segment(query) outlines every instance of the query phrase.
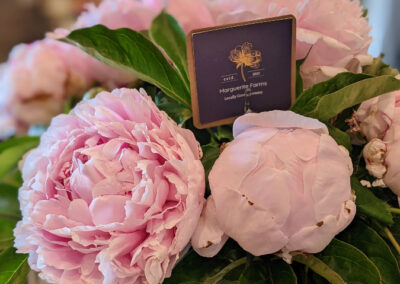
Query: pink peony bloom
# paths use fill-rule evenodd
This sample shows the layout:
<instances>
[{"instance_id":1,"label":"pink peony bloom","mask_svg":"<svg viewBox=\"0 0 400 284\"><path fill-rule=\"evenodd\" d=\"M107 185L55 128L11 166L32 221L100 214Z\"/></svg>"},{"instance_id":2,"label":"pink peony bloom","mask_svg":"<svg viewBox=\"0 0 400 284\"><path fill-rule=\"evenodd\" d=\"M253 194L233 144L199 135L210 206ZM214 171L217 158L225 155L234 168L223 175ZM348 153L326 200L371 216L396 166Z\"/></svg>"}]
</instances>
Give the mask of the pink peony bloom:
<instances>
[{"instance_id":1,"label":"pink peony bloom","mask_svg":"<svg viewBox=\"0 0 400 284\"><path fill-rule=\"evenodd\" d=\"M104 0L97 6L93 4L88 4L86 11L81 14L72 28L76 29L88 27L100 24L104 25L111 29L125 28L129 28L137 31L149 29L152 21L161 11L163 8L163 0L145 0L141 1L131 0Z\"/></svg>"},{"instance_id":2,"label":"pink peony bloom","mask_svg":"<svg viewBox=\"0 0 400 284\"><path fill-rule=\"evenodd\" d=\"M355 118L358 124L358 128L362 134L366 137L368 141L375 141L374 145L377 143L381 144L384 143L387 147L381 147L383 152L383 160L380 164L379 171L370 171L371 174L378 178L383 178L383 182L396 194L400 196L400 162L399 158L400 152L400 91L395 91L371 99L362 103L356 113ZM367 148L365 157L368 166L370 164L369 157L373 154L369 154L370 151ZM370 148L371 144L367 146Z\"/></svg>"},{"instance_id":3,"label":"pink peony bloom","mask_svg":"<svg viewBox=\"0 0 400 284\"><path fill-rule=\"evenodd\" d=\"M288 0L198 0L191 2L191 6L187 5L187 1L177 0L169 0L167 9L183 26L186 32L196 28L241 22L291 14L297 18L297 30L296 59L303 59L312 46L313 47L306 61L302 66L301 73L306 88L314 84L328 79L343 71L361 72L361 66L372 63L372 57L368 55L367 50L372 40L369 34L370 29L366 18L362 17L362 8L358 0L353 1L347 0L322 1L318 0L302 0L298 1Z\"/></svg>"},{"instance_id":4,"label":"pink peony bloom","mask_svg":"<svg viewBox=\"0 0 400 284\"><path fill-rule=\"evenodd\" d=\"M209 256L216 255L227 235L237 241L242 248L254 255L261 255L281 252L289 261L291 252L317 253L324 249L334 237L350 223L355 215L354 195L350 186L350 177L352 173L352 165L349 155L343 151L329 135L325 125L314 119L304 117L289 111L272 111L256 114L246 114L235 121L233 130L235 139L229 143L215 163L209 175L211 193L192 240L192 245L200 255ZM227 204L233 209L227 211Z\"/></svg>"},{"instance_id":5,"label":"pink peony bloom","mask_svg":"<svg viewBox=\"0 0 400 284\"><path fill-rule=\"evenodd\" d=\"M0 118L2 125L0 132L1 139L27 128L30 124L46 124L50 122L51 118L61 112L66 97L78 93L83 89L85 89L92 83L88 71L83 68L76 70L71 70L72 61L80 59L74 54L73 60L67 60L62 56L65 52L74 53L70 49L63 44L50 40L43 40L28 44L21 44L13 48L8 61L0 77ZM4 124L7 120L10 127L5 127Z\"/></svg>"},{"instance_id":6,"label":"pink peony bloom","mask_svg":"<svg viewBox=\"0 0 400 284\"><path fill-rule=\"evenodd\" d=\"M127 28L138 31L149 29L152 21L161 11L163 7L163 0L145 0L141 1L129 0L104 0L97 6L93 4L87 4L87 10L81 14L72 28L72 30L89 27L100 24L105 26L110 29ZM99 82L110 89L120 86L123 86L133 82L136 78L122 71L109 67L98 61L92 61L91 64L96 72L94 72L95 80Z\"/></svg>"},{"instance_id":7,"label":"pink peony bloom","mask_svg":"<svg viewBox=\"0 0 400 284\"><path fill-rule=\"evenodd\" d=\"M190 240L202 210L204 197L204 170L200 161L201 149L192 132L179 127L165 113L160 111L143 90L116 89L112 93L102 92L94 99L79 103L69 115L60 115L54 118L48 130L42 135L40 146L27 155L22 170L24 182L19 192L19 198L23 215L14 232L16 238L15 243L19 253L29 253L29 263L32 269L39 271L42 278L52 283L161 283L164 278L170 276L171 270Z\"/></svg>"}]
</instances>

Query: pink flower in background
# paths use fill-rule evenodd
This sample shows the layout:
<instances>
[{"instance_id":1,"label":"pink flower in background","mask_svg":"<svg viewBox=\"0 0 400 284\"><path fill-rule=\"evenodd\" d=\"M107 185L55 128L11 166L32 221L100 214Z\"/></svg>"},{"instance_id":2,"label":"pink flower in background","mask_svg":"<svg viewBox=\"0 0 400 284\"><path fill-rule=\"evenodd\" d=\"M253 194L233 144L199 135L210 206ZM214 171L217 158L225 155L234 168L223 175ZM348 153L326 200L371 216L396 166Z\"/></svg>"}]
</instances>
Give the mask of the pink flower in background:
<instances>
[{"instance_id":1,"label":"pink flower in background","mask_svg":"<svg viewBox=\"0 0 400 284\"><path fill-rule=\"evenodd\" d=\"M153 19L160 13L163 8L163 0L145 0L141 1L133 0L104 0L97 6L93 4L88 4L86 11L81 14L71 29L76 29L88 27L100 24L104 25L111 29L125 28L129 28L137 31L144 30L149 28ZM188 6L189 2L186 2L186 6Z\"/></svg>"},{"instance_id":2,"label":"pink flower in background","mask_svg":"<svg viewBox=\"0 0 400 284\"><path fill-rule=\"evenodd\" d=\"M70 115L61 115L54 118L50 127L43 135L39 147L29 153L25 159L22 171L24 183L19 192L19 197L23 217L15 230L15 245L20 253L29 253L29 263L32 269L39 271L42 278L50 282L67 283L161 283L164 278L169 276L173 267L190 240L202 210L204 197L204 170L200 161L201 149L192 132L179 127L164 112L160 112L144 91L118 89L110 93L99 93L95 99L84 101L77 105Z\"/></svg>"},{"instance_id":3,"label":"pink flower in background","mask_svg":"<svg viewBox=\"0 0 400 284\"><path fill-rule=\"evenodd\" d=\"M380 155L382 161L377 166L374 162L374 169L378 166L379 171L370 171L371 174L378 178L382 178L384 183L396 194L400 196L400 135L400 91L395 91L371 99L362 103L356 113L355 118L358 123L360 133L364 135L370 143L365 147L371 148L371 146L385 144L386 147L379 146L379 151L384 153ZM368 161L376 155L376 151L371 151L367 149L364 155L368 164L372 164Z\"/></svg>"},{"instance_id":4,"label":"pink flower in background","mask_svg":"<svg viewBox=\"0 0 400 284\"><path fill-rule=\"evenodd\" d=\"M358 0L353 1L347 0L324 1L318 0L302 0L298 1L288 0L196 0L189 6L186 1L178 0L168 0L167 11L177 18L187 32L195 28L220 25L292 14L297 18L297 30L296 59L303 59L312 46L313 47L306 61L302 66L301 73L306 88L314 84L328 79L341 72L361 72L361 66L372 63L372 57L368 55L367 50L372 40L369 34L370 29L366 18L362 17L362 8Z\"/></svg>"},{"instance_id":5,"label":"pink flower in background","mask_svg":"<svg viewBox=\"0 0 400 284\"><path fill-rule=\"evenodd\" d=\"M127 28L137 31L148 30L153 20L161 11L163 7L163 0L145 0L141 1L131 0L104 0L97 6L93 4L87 4L87 10L80 15L71 30L89 27L100 24L105 26L110 29ZM120 86L126 85L135 81L134 77L122 71L109 67L95 59L89 63L93 66L95 80L99 82L104 86L110 89Z\"/></svg>"},{"instance_id":6,"label":"pink flower in background","mask_svg":"<svg viewBox=\"0 0 400 284\"><path fill-rule=\"evenodd\" d=\"M256 114L246 114L235 121L233 129L235 139L229 143L215 163L209 175L211 193L192 240L192 245L199 254L209 257L215 255L229 236L239 243L242 248L254 255L261 255L280 252L290 260L289 252L317 253L324 249L334 237L352 221L356 209L350 185L350 177L352 173L352 165L349 155L343 151L329 135L325 125L314 119L304 117L288 111L272 111ZM231 209L227 211L227 203Z\"/></svg>"},{"instance_id":7,"label":"pink flower in background","mask_svg":"<svg viewBox=\"0 0 400 284\"><path fill-rule=\"evenodd\" d=\"M15 47L10 54L9 60L0 76L0 113L2 124L8 120L10 128L2 127L0 132L3 139L6 137L27 128L30 124L46 124L50 122L51 118L61 112L66 97L80 92L81 89L86 89L92 83L90 79L89 71L83 68L75 70L71 70L71 66L75 60L79 62L79 58L76 53L67 61L62 55L66 52L70 52L68 47L64 47L64 44L49 40L43 40L28 44L21 44Z\"/></svg>"}]
</instances>

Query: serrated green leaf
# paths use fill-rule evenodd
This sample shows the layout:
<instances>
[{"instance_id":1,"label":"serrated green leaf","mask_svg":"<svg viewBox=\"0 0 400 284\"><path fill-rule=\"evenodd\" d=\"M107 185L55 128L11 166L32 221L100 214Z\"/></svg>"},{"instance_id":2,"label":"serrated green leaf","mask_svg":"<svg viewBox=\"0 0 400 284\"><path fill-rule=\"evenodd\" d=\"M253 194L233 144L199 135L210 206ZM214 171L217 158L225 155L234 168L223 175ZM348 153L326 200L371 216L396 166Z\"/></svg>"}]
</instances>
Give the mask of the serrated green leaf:
<instances>
[{"instance_id":1,"label":"serrated green leaf","mask_svg":"<svg viewBox=\"0 0 400 284\"><path fill-rule=\"evenodd\" d=\"M62 41L75 45L102 62L126 72L142 80L155 85L163 91L166 95L190 108L190 93L178 73L168 62L157 47L139 32L124 28L123 29L111 30L101 25L97 25L89 28L79 29L72 32L65 38Z\"/></svg>"},{"instance_id":2,"label":"serrated green leaf","mask_svg":"<svg viewBox=\"0 0 400 284\"><path fill-rule=\"evenodd\" d=\"M155 97L155 102L159 109L165 111L177 124L181 125L186 122L186 121L192 117L192 111L178 102L173 100L166 96L162 93L158 93Z\"/></svg>"},{"instance_id":3,"label":"serrated green leaf","mask_svg":"<svg viewBox=\"0 0 400 284\"><path fill-rule=\"evenodd\" d=\"M363 74L342 73L329 80L313 86L302 94L292 107L292 110L300 114L311 117L316 118L321 121L325 122L340 113L344 110L371 98L396 90L400 89L400 80L396 80L393 76L383 76L373 77Z\"/></svg>"},{"instance_id":4,"label":"serrated green leaf","mask_svg":"<svg viewBox=\"0 0 400 284\"><path fill-rule=\"evenodd\" d=\"M186 49L186 37L185 33L175 18L164 11L162 11L153 21L151 25L150 31L152 39L161 47L163 48L166 53L175 64L187 89L190 91L188 68L187 56Z\"/></svg>"},{"instance_id":5,"label":"serrated green leaf","mask_svg":"<svg viewBox=\"0 0 400 284\"><path fill-rule=\"evenodd\" d=\"M375 230L368 226L362 220L356 220L338 237L342 240L354 246L362 251L377 267L382 277L382 283L387 284L395 284L400 283L400 270L396 259L386 242L383 240Z\"/></svg>"},{"instance_id":6,"label":"serrated green leaf","mask_svg":"<svg viewBox=\"0 0 400 284\"><path fill-rule=\"evenodd\" d=\"M358 179L354 175L351 179L351 188L355 191L356 197L357 213L361 213L367 216L383 222L387 224L393 224L393 218L391 213L387 204L378 198L367 188L361 185Z\"/></svg>"},{"instance_id":7,"label":"serrated green leaf","mask_svg":"<svg viewBox=\"0 0 400 284\"><path fill-rule=\"evenodd\" d=\"M297 284L297 279L296 275L290 265L280 259L269 259L267 260L257 261L253 261L248 267L242 274L239 279L239 284L276 284L280 283L291 284Z\"/></svg>"},{"instance_id":8,"label":"serrated green leaf","mask_svg":"<svg viewBox=\"0 0 400 284\"><path fill-rule=\"evenodd\" d=\"M28 273L30 269L27 262L28 255L24 254L17 254L15 248L11 247L6 250L0 254L0 284L19 284L26 283L26 278Z\"/></svg>"},{"instance_id":9,"label":"serrated green leaf","mask_svg":"<svg viewBox=\"0 0 400 284\"><path fill-rule=\"evenodd\" d=\"M330 267L334 271L339 274L342 279L347 283L351 284L353 283L376 284L382 283L382 279L378 269L374 263L360 250L353 246L337 239L333 239L331 243L320 253L315 255L318 258Z\"/></svg>"},{"instance_id":10,"label":"serrated green leaf","mask_svg":"<svg viewBox=\"0 0 400 284\"><path fill-rule=\"evenodd\" d=\"M399 72L396 68L391 68L390 65L384 63L381 56L373 59L373 64L369 65L363 67L363 73L376 76L383 75L388 75L395 76L399 74Z\"/></svg>"},{"instance_id":11,"label":"serrated green leaf","mask_svg":"<svg viewBox=\"0 0 400 284\"><path fill-rule=\"evenodd\" d=\"M16 137L18 138L13 138L7 141L0 144L0 180L10 171L17 166L18 163L26 152L31 149L37 146L39 142L39 137Z\"/></svg>"},{"instance_id":12,"label":"serrated green leaf","mask_svg":"<svg viewBox=\"0 0 400 284\"><path fill-rule=\"evenodd\" d=\"M332 125L327 124L330 136L340 145L344 146L347 150L351 152L352 151L352 147L349 135L346 133L337 128L332 126Z\"/></svg>"}]
</instances>

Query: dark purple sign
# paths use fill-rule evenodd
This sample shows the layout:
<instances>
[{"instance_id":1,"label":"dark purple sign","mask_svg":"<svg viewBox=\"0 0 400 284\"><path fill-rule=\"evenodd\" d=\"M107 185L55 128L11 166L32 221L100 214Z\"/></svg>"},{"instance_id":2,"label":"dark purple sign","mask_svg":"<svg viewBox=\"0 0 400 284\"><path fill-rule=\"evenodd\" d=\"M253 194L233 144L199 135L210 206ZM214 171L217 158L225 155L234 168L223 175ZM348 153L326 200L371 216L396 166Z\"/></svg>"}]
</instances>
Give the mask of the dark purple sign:
<instances>
[{"instance_id":1,"label":"dark purple sign","mask_svg":"<svg viewBox=\"0 0 400 284\"><path fill-rule=\"evenodd\" d=\"M234 118L248 112L259 112L277 109L285 110L290 107L294 93L295 63L295 20L293 16L282 17L207 29L193 31L189 36L188 43L192 98L195 125L200 128L208 127L232 122Z\"/></svg>"}]
</instances>

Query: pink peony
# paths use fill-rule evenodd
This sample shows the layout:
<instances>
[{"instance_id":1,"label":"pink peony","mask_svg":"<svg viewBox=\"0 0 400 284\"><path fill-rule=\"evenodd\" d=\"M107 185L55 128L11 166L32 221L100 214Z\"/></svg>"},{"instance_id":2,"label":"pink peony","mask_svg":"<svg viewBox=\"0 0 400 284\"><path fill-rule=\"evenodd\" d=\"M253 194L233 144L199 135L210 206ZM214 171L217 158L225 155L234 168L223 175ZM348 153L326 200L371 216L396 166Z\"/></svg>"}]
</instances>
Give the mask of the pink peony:
<instances>
[{"instance_id":1,"label":"pink peony","mask_svg":"<svg viewBox=\"0 0 400 284\"><path fill-rule=\"evenodd\" d=\"M128 28L139 31L149 29L152 21L161 11L163 7L163 0L145 0L141 1L133 0L104 0L97 6L93 4L88 4L86 11L81 14L72 28L76 29L88 27L100 24L104 25L111 29Z\"/></svg>"},{"instance_id":2,"label":"pink peony","mask_svg":"<svg viewBox=\"0 0 400 284\"><path fill-rule=\"evenodd\" d=\"M112 93L102 92L94 99L82 102L68 115L60 115L53 119L51 126L43 135L39 147L28 154L25 160L22 171L24 182L19 192L19 198L23 215L15 230L15 245L20 253L29 253L29 263L32 269L39 271L42 278L53 283L159 283L171 273L172 268L187 245L197 224L203 206L204 184L204 170L200 160L201 150L191 131L179 127L165 113L160 111L143 90L116 89Z\"/></svg>"},{"instance_id":3,"label":"pink peony","mask_svg":"<svg viewBox=\"0 0 400 284\"><path fill-rule=\"evenodd\" d=\"M399 161L400 150L400 91L395 91L371 99L362 103L354 116L357 123L357 128L370 142L364 152L364 156L369 167L373 166L373 170L368 172L378 178L383 178L383 182L396 194L400 196L400 159ZM386 147L379 146L381 161L372 163L371 160L375 156L377 151L368 150L376 148L376 145L385 144Z\"/></svg>"},{"instance_id":4,"label":"pink peony","mask_svg":"<svg viewBox=\"0 0 400 284\"><path fill-rule=\"evenodd\" d=\"M87 4L87 10L81 14L72 28L71 30L89 27L100 24L105 26L110 29L127 28L138 31L147 30L149 29L152 21L161 11L163 7L163 0L145 0L141 1L129 0L104 0L97 6L93 4ZM134 81L134 77L119 70L106 66L98 61L92 61L93 70L97 70L94 74L95 80L99 82L110 89L128 84Z\"/></svg>"},{"instance_id":5,"label":"pink peony","mask_svg":"<svg viewBox=\"0 0 400 284\"><path fill-rule=\"evenodd\" d=\"M168 0L168 11L177 18L187 32L195 28L202 28L206 26L212 26L293 14L297 20L297 30L296 59L303 59L312 46L313 47L306 61L303 65L301 71L305 87L309 87L314 84L328 79L338 73L347 71L356 72L361 72L361 66L372 63L372 57L368 55L367 50L372 40L369 34L370 29L366 18L362 17L362 8L358 0L353 1L347 0L302 0L298 1L286 0L195 0L193 6L187 5L187 1L177 0Z\"/></svg>"},{"instance_id":6,"label":"pink peony","mask_svg":"<svg viewBox=\"0 0 400 284\"><path fill-rule=\"evenodd\" d=\"M261 255L281 252L289 261L291 252L317 253L324 249L334 237L350 223L355 215L354 197L350 185L350 177L352 173L352 165L348 153L345 153L329 135L325 125L314 119L304 117L289 111L273 111L256 114L246 114L235 121L233 129L235 139L229 143L215 163L209 175L211 193L192 240L192 245L198 253L204 256L216 255L227 235L237 241L242 248L254 255ZM227 211L227 203L231 209Z\"/></svg>"},{"instance_id":7,"label":"pink peony","mask_svg":"<svg viewBox=\"0 0 400 284\"><path fill-rule=\"evenodd\" d=\"M64 44L49 40L42 40L29 44L21 44L13 48L8 61L0 77L0 119L3 125L7 120L10 127L1 127L2 138L11 135L32 124L45 124L50 122L51 118L62 111L64 102L67 96L74 94L88 87L91 82L88 70L82 69L71 71L71 59L69 62L62 57L63 53L68 52L68 47L64 47ZM80 60L75 55L74 60Z\"/></svg>"}]
</instances>

